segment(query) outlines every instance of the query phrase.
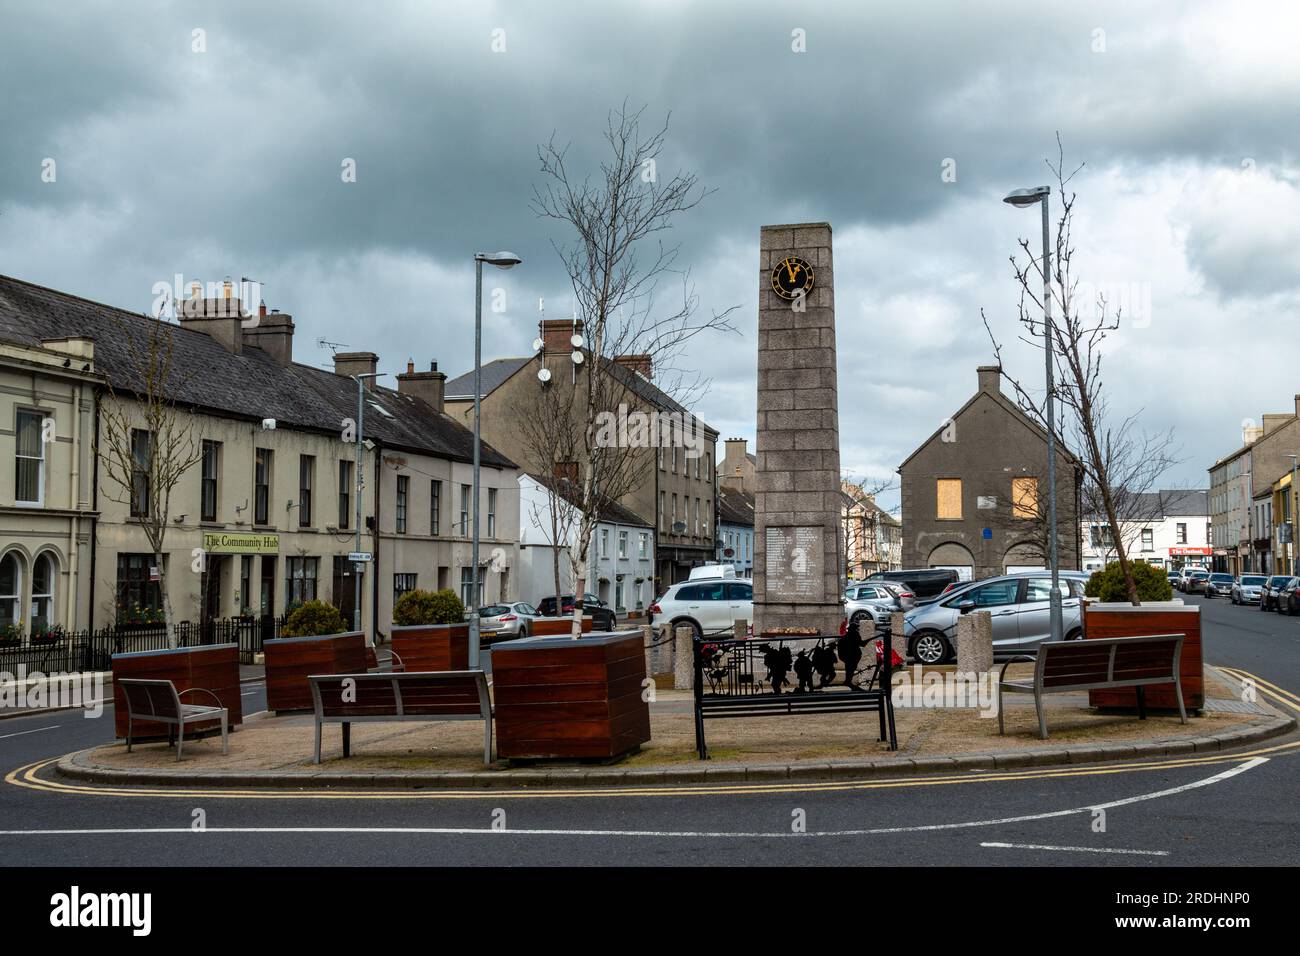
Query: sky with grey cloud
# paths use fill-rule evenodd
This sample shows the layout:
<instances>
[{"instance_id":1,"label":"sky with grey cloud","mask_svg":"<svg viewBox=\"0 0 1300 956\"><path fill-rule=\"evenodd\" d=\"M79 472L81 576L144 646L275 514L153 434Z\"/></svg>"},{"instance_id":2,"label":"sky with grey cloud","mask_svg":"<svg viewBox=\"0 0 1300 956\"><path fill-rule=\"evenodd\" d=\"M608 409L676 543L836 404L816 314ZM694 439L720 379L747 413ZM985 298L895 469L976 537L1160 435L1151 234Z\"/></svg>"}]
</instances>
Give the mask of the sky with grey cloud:
<instances>
[{"instance_id":1,"label":"sky with grey cloud","mask_svg":"<svg viewBox=\"0 0 1300 956\"><path fill-rule=\"evenodd\" d=\"M551 243L570 238L528 206L539 177L536 147L555 133L576 169L596 169L606 112L626 101L672 123L660 170L689 169L715 191L673 229L704 309L735 307L736 332L692 339L682 363L712 380L696 410L725 436L754 437L758 227L824 219L834 225L843 467L857 476L881 481L975 389L975 367L992 359L981 307L1005 341L1008 371L1036 381L1040 356L1014 342L1017 293L1008 262L1020 237L1037 237L1038 216L1000 203L1008 188L1045 183L1059 130L1070 163L1087 162L1077 179L1076 269L1087 284L1132 289L1137 319L1111 338L1106 362L1113 406L1157 431L1173 427L1184 459L1165 484L1203 487L1209 463L1237 446L1243 420L1292 407L1296 367L1289 334L1300 311L1300 56L1300 7L1288 2L1000 3L532 2L472 3L5 2L0 14L0 272L143 312L158 281L249 276L263 283L267 305L295 315L298 361L329 365L318 338L378 352L384 372L433 361L454 376L472 364L473 252L507 247L525 258L522 267L485 278L506 290L506 312L485 312L485 357L527 354L544 297L550 318L569 313L568 282ZM355 183L339 175L344 159L356 161ZM45 160L56 161L56 181L42 180ZM805 31L805 52L791 49L795 30Z\"/></svg>"}]
</instances>

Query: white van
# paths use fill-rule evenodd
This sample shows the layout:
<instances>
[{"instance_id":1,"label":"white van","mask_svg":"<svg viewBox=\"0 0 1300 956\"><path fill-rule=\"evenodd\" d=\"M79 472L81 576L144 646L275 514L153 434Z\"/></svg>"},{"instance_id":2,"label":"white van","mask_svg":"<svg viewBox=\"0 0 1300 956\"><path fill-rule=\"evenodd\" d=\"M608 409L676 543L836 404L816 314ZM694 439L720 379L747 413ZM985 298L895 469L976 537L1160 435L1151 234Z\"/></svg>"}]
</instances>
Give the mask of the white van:
<instances>
[{"instance_id":1,"label":"white van","mask_svg":"<svg viewBox=\"0 0 1300 956\"><path fill-rule=\"evenodd\" d=\"M730 564L717 563L704 565L691 569L689 576L689 580L717 578L729 578L734 579L736 576L735 567Z\"/></svg>"}]
</instances>

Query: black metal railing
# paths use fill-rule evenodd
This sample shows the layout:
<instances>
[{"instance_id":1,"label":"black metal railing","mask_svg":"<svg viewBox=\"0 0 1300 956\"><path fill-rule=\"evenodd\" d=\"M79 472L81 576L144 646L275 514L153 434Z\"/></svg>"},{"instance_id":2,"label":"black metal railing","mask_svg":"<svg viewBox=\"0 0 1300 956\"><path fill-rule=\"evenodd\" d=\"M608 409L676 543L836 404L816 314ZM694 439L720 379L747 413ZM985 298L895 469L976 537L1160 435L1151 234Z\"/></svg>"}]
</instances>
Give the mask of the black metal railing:
<instances>
[{"instance_id":1,"label":"black metal railing","mask_svg":"<svg viewBox=\"0 0 1300 956\"><path fill-rule=\"evenodd\" d=\"M173 641L168 640L168 630L164 624L121 625L90 631L60 632L0 641L0 673L16 675L20 668L28 675L35 673L106 671L111 669L111 656L115 654L225 643L238 645L240 664L252 664L256 654L262 652L265 641L279 637L284 621L283 617L264 616L259 618L234 618L197 622L182 621L172 626Z\"/></svg>"}]
</instances>

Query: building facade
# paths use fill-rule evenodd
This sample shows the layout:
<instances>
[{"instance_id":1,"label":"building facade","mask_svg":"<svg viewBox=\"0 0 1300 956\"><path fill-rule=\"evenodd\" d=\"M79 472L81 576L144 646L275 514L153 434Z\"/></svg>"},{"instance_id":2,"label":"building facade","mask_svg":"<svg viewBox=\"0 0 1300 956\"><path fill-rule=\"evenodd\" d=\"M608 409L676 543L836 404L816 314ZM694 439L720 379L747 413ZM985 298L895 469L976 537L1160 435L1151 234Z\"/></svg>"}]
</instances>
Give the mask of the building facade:
<instances>
[{"instance_id":1,"label":"building facade","mask_svg":"<svg viewBox=\"0 0 1300 956\"><path fill-rule=\"evenodd\" d=\"M552 525L552 507L574 515L581 499L564 487L563 482L526 474L520 477L520 599L536 605L555 592L556 555L559 559L560 594L574 594L575 587L571 558L576 551L577 519L557 532L554 527L566 524L562 519ZM604 520L597 523L589 546L586 572L587 590L601 598L621 616L645 610L654 599L654 525L612 501L604 503ZM560 537L558 548L553 538Z\"/></svg>"},{"instance_id":2,"label":"building facade","mask_svg":"<svg viewBox=\"0 0 1300 956\"><path fill-rule=\"evenodd\" d=\"M468 599L472 592L468 513L473 435L441 411L442 373L407 370L393 390L371 384L359 392L354 375L376 371L374 353L339 353L332 371L292 362L293 317L276 313L247 316L238 302L202 300L181 311L176 325L13 280L0 278L0 341L31 347L49 333L94 342L94 421L80 427L100 436L99 456L91 456L87 528L91 581L80 597L86 611L65 615L67 626L76 628L161 621L164 579L174 621L198 622L236 616L278 616L305 600L325 599L353 620L360 574L360 625L373 637L387 634L394 598L413 588L453 587ZM151 343L165 343L172 371L164 404L171 408L171 433L186 437L175 461L193 460L172 486L161 559L148 542L147 471L142 467L124 482L107 464L108 433L129 435L131 454L141 461L164 454L139 383L140 354ZM513 597L511 570L518 565L518 469L495 449L482 449L482 602ZM46 469L46 508L28 508L0 534L0 552L14 549L52 520L73 521L55 503L68 501L63 470ZM347 558L359 545L373 555L360 569Z\"/></svg>"},{"instance_id":3,"label":"building facade","mask_svg":"<svg viewBox=\"0 0 1300 956\"><path fill-rule=\"evenodd\" d=\"M721 480L718 492L718 542L717 561L731 564L737 576L748 578L752 576L754 563L754 493Z\"/></svg>"},{"instance_id":4,"label":"building facade","mask_svg":"<svg viewBox=\"0 0 1300 956\"><path fill-rule=\"evenodd\" d=\"M1178 570L1186 566L1210 569L1213 552L1211 537L1210 493L1204 490L1164 490L1133 496L1132 512L1142 517L1121 520L1120 525L1127 556L1165 570ZM1084 532L1083 571L1100 570L1117 555L1110 526L1101 514L1086 515Z\"/></svg>"},{"instance_id":5,"label":"building facade","mask_svg":"<svg viewBox=\"0 0 1300 956\"><path fill-rule=\"evenodd\" d=\"M643 414L693 423L697 449L666 441L628 448L631 474L637 476L625 493L611 497L630 512L654 521L655 593L688 576L691 569L716 560L716 481L714 464L718 434L654 384L650 356L629 355L600 359L618 385L628 415ZM520 423L537 406L538 390L564 383L581 384L593 360L590 351L582 347L583 363L575 366L571 338L582 331L581 324L568 320L546 320L541 323L541 348L535 356L493 360L482 367L481 419L484 438L535 476L552 472L555 463L540 461ZM472 371L446 383L446 409L462 423L473 422L474 376ZM575 386L572 413L565 418L571 429L583 420L579 403L584 389ZM581 480L574 460L572 480ZM538 374L544 369L549 377L544 384Z\"/></svg>"},{"instance_id":6,"label":"building facade","mask_svg":"<svg viewBox=\"0 0 1300 956\"><path fill-rule=\"evenodd\" d=\"M1047 433L1000 391L1001 371L997 366L979 367L977 392L900 465L902 538L901 563L906 568L953 568L963 580L1046 566L1046 540L1048 536L1046 480ZM1082 476L1078 462L1058 446L1057 469L1058 545L1061 568L1080 567L1079 506Z\"/></svg>"},{"instance_id":7,"label":"building facade","mask_svg":"<svg viewBox=\"0 0 1300 956\"><path fill-rule=\"evenodd\" d=\"M874 572L902 569L902 528L900 520L877 505L873 496L857 497L845 492L842 510L842 519L845 545L846 577L862 580Z\"/></svg>"},{"instance_id":8,"label":"building facade","mask_svg":"<svg viewBox=\"0 0 1300 956\"><path fill-rule=\"evenodd\" d=\"M58 629L81 630L89 627L94 574L92 546L97 515L93 507L95 399L104 379L95 370L93 340L74 338L41 338L38 344L25 345L0 341L0 461L0 558L0 639L9 641Z\"/></svg>"}]
</instances>

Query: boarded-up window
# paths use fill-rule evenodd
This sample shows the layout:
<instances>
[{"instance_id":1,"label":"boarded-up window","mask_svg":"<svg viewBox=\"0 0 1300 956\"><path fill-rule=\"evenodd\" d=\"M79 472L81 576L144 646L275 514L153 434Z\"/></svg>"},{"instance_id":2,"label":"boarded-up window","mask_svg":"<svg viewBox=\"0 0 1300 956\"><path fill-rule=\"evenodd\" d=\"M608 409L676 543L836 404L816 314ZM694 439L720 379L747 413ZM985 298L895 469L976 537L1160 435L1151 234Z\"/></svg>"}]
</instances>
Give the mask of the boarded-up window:
<instances>
[{"instance_id":1,"label":"boarded-up window","mask_svg":"<svg viewBox=\"0 0 1300 956\"><path fill-rule=\"evenodd\" d=\"M962 511L961 492L962 484L961 479L937 479L937 518L958 520L962 519Z\"/></svg>"},{"instance_id":2,"label":"boarded-up window","mask_svg":"<svg viewBox=\"0 0 1300 956\"><path fill-rule=\"evenodd\" d=\"M1033 518L1038 515L1038 488L1037 477L1015 477L1012 481L1013 516L1018 519Z\"/></svg>"}]
</instances>

